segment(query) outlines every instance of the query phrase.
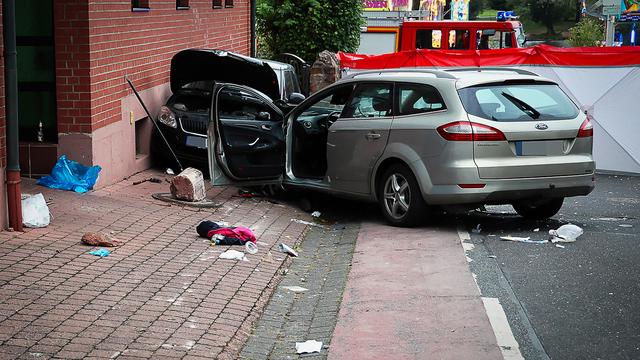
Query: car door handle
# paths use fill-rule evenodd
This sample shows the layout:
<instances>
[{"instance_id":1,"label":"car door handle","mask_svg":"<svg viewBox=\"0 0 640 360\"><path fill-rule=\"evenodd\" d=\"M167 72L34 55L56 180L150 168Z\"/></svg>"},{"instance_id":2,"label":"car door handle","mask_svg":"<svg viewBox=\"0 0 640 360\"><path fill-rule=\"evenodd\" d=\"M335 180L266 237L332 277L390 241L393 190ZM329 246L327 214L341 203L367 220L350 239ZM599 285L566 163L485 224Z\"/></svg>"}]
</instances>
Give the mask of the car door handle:
<instances>
[{"instance_id":1,"label":"car door handle","mask_svg":"<svg viewBox=\"0 0 640 360\"><path fill-rule=\"evenodd\" d=\"M376 140L380 138L381 138L381 134L375 133L369 133L365 135L366 138L370 140Z\"/></svg>"},{"instance_id":2,"label":"car door handle","mask_svg":"<svg viewBox=\"0 0 640 360\"><path fill-rule=\"evenodd\" d=\"M268 131L272 129L272 126L270 125L263 124L261 127L262 130Z\"/></svg>"}]
</instances>

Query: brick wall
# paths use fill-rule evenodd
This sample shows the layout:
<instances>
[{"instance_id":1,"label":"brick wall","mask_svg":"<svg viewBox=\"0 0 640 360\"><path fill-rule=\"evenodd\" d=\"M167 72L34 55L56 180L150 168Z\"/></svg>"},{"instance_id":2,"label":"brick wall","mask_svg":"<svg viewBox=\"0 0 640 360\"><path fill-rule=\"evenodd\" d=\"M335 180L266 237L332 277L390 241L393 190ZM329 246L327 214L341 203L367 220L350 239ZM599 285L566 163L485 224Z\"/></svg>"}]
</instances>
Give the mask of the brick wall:
<instances>
[{"instance_id":1,"label":"brick wall","mask_svg":"<svg viewBox=\"0 0 640 360\"><path fill-rule=\"evenodd\" d=\"M100 0L90 2L88 11L90 55L88 60L90 83L80 82L81 86L74 84L73 90L90 91L91 132L121 119L120 100L132 92L124 80L125 74L133 81L139 91L169 82L169 67L171 57L180 50L195 47L224 49L246 54L250 52L250 15L249 0L235 0L233 8L212 9L212 0L191 0L189 10L176 10L176 0L151 0L149 12L131 12L131 1ZM79 129L68 123L69 118L58 118L59 124L66 123L72 129L87 132L87 128L82 125ZM78 59L80 67L85 65L86 58L82 57ZM84 44L76 45L82 49ZM80 105L87 105L81 101Z\"/></svg>"},{"instance_id":2,"label":"brick wall","mask_svg":"<svg viewBox=\"0 0 640 360\"><path fill-rule=\"evenodd\" d=\"M0 167L6 167L6 126L4 92L4 49L3 26L2 7L0 3L0 75L1 78L0 83Z\"/></svg>"}]
</instances>

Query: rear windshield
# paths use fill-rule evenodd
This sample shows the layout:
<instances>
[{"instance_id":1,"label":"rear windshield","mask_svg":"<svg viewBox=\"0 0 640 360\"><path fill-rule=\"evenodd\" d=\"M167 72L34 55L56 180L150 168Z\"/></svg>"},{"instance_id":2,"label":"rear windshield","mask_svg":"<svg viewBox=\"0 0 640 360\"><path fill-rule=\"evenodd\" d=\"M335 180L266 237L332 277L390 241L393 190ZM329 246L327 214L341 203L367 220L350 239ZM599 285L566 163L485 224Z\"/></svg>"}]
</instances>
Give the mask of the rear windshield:
<instances>
[{"instance_id":1,"label":"rear windshield","mask_svg":"<svg viewBox=\"0 0 640 360\"><path fill-rule=\"evenodd\" d=\"M575 105L557 85L553 84L498 84L494 85L486 85L463 88L458 91L464 107L469 114L491 120L504 122L572 119L578 115L579 111Z\"/></svg>"}]
</instances>

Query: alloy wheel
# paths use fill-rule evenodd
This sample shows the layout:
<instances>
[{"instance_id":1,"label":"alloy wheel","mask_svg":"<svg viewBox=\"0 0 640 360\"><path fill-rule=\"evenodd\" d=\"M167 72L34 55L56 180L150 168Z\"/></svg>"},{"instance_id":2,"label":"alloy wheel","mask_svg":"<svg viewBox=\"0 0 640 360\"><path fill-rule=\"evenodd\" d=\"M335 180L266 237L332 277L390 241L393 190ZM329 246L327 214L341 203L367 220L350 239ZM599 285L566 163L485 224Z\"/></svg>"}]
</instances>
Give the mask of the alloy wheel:
<instances>
[{"instance_id":1,"label":"alloy wheel","mask_svg":"<svg viewBox=\"0 0 640 360\"><path fill-rule=\"evenodd\" d=\"M401 174L395 173L387 178L384 188L384 204L387 212L393 219L401 219L408 213L411 203L411 193L409 184L406 178Z\"/></svg>"}]
</instances>

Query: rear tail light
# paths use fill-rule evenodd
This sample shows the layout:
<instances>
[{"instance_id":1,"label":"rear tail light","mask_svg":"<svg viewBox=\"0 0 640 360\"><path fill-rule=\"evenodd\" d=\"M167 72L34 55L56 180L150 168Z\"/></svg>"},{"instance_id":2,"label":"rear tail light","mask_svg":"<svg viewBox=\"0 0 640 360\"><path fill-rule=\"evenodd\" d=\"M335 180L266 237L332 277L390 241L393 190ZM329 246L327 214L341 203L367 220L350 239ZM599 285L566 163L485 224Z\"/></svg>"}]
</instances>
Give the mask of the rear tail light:
<instances>
[{"instance_id":1,"label":"rear tail light","mask_svg":"<svg viewBox=\"0 0 640 360\"><path fill-rule=\"evenodd\" d=\"M579 129L577 136L578 138L591 137L593 136L593 126L591 121L589 117L587 117L582 124Z\"/></svg>"},{"instance_id":2,"label":"rear tail light","mask_svg":"<svg viewBox=\"0 0 640 360\"><path fill-rule=\"evenodd\" d=\"M499 141L506 140L505 135L499 130L490 126L482 124L465 121L459 121L443 125L437 128L438 133L445 139L451 141Z\"/></svg>"}]
</instances>

